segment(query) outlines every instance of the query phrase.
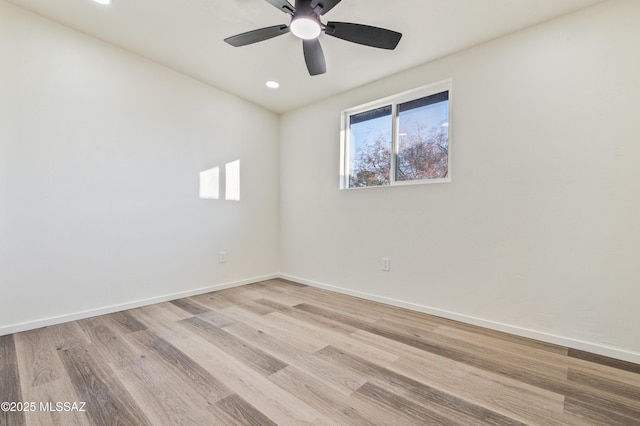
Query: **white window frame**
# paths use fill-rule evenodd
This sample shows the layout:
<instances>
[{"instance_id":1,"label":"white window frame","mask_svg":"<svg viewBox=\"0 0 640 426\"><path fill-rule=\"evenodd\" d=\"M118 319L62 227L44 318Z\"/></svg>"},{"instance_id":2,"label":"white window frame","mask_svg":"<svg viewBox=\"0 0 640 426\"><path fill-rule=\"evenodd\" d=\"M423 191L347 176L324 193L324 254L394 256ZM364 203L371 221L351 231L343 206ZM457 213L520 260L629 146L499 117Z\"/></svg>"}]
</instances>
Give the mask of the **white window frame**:
<instances>
[{"instance_id":1,"label":"white window frame","mask_svg":"<svg viewBox=\"0 0 640 426\"><path fill-rule=\"evenodd\" d=\"M427 85L391 96L344 110L341 115L340 167L340 189L358 189L441 183L451 183L452 100L452 78L442 81ZM396 181L396 163L399 150L399 120L398 105L410 101L441 93L448 90L448 172L446 178ZM389 105L392 107L392 151L390 167L389 185L357 187L349 187L350 155L350 116Z\"/></svg>"}]
</instances>

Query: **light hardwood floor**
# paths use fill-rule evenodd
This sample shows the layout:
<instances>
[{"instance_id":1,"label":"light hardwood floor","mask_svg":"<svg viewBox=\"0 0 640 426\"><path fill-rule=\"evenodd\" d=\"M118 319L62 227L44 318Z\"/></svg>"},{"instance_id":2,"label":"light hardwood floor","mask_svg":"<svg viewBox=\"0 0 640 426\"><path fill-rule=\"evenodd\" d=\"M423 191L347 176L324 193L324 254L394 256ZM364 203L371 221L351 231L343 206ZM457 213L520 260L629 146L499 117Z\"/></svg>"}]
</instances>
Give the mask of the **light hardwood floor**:
<instances>
[{"instance_id":1,"label":"light hardwood floor","mask_svg":"<svg viewBox=\"0 0 640 426\"><path fill-rule=\"evenodd\" d=\"M0 401L35 403L35 412L0 412L0 424L5 425L270 425L274 424L353 425L454 425L640 425L640 365L618 361L280 280L274 280L127 311L0 337ZM56 402L86 402L85 411L57 411Z\"/></svg>"}]
</instances>

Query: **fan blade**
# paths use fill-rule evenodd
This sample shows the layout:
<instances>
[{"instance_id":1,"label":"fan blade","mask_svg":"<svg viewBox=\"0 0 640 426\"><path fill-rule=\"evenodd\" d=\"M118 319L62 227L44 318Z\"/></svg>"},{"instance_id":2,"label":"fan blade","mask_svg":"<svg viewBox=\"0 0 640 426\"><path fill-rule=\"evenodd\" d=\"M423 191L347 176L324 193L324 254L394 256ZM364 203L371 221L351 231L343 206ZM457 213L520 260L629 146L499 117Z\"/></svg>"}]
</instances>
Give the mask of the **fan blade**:
<instances>
[{"instance_id":1,"label":"fan blade","mask_svg":"<svg viewBox=\"0 0 640 426\"><path fill-rule=\"evenodd\" d=\"M285 25L277 25L247 32L226 38L224 41L233 46L238 47L247 45L273 38L289 32L289 28Z\"/></svg>"},{"instance_id":2,"label":"fan blade","mask_svg":"<svg viewBox=\"0 0 640 426\"><path fill-rule=\"evenodd\" d=\"M272 5L285 13L293 15L295 12L295 8L286 0L265 0Z\"/></svg>"},{"instance_id":3,"label":"fan blade","mask_svg":"<svg viewBox=\"0 0 640 426\"><path fill-rule=\"evenodd\" d=\"M328 22L326 26L325 33L328 35L352 42L368 46L392 50L397 46L403 34L391 30L365 25L342 22Z\"/></svg>"},{"instance_id":4,"label":"fan blade","mask_svg":"<svg viewBox=\"0 0 640 426\"><path fill-rule=\"evenodd\" d=\"M303 47L304 55L307 67L310 75L312 76L322 74L326 72L326 66L325 59L321 45L317 39L311 40L303 40Z\"/></svg>"},{"instance_id":5,"label":"fan blade","mask_svg":"<svg viewBox=\"0 0 640 426\"><path fill-rule=\"evenodd\" d=\"M314 9L318 6L320 6L321 10L320 14L323 15L330 11L330 10L338 4L342 0L312 0L311 3L311 8Z\"/></svg>"}]
</instances>

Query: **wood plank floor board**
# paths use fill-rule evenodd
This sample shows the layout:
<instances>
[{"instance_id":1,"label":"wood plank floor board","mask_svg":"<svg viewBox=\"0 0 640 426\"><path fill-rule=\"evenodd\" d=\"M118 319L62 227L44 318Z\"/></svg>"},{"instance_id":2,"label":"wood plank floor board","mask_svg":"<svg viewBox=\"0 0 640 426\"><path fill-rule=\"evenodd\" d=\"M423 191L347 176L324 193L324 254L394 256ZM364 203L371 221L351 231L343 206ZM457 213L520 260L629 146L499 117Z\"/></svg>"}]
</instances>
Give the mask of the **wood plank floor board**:
<instances>
[{"instance_id":1,"label":"wood plank floor board","mask_svg":"<svg viewBox=\"0 0 640 426\"><path fill-rule=\"evenodd\" d=\"M586 424L587 423L599 425L616 426L634 426L639 424L639 417L629 417L619 413L595 405L591 405L581 400L577 400L567 396L565 403L565 411L578 417Z\"/></svg>"},{"instance_id":2,"label":"wood plank floor board","mask_svg":"<svg viewBox=\"0 0 640 426\"><path fill-rule=\"evenodd\" d=\"M240 307L228 307L222 311L227 316L239 322L246 324L255 329L283 341L285 341L296 348L309 354L313 353L326 345L317 341L307 335L298 335L286 328L281 328L278 324L273 322L269 316L261 316L245 310Z\"/></svg>"},{"instance_id":3,"label":"wood plank floor board","mask_svg":"<svg viewBox=\"0 0 640 426\"><path fill-rule=\"evenodd\" d=\"M69 378L64 377L59 379L38 385L29 389L23 389L23 400L37 403L37 409L33 412L29 412L26 416L27 426L87 426L92 424L86 412L82 411L57 411L57 402L81 402L81 399L77 395ZM41 410L40 403L49 404L49 407L56 407L56 409L46 408Z\"/></svg>"},{"instance_id":4,"label":"wood plank floor board","mask_svg":"<svg viewBox=\"0 0 640 426\"><path fill-rule=\"evenodd\" d=\"M515 348L513 344L507 344L502 341L484 336L473 339L466 334L453 333L439 326L430 331L426 330L421 332L415 328L404 331L402 325L394 321L383 320L376 323L380 328L380 335L386 335L390 332L400 336L404 336L445 348L456 350L483 359L489 359L498 360L505 365L517 366L517 368L524 368L535 373L553 378L566 379L568 370L567 366L559 364L555 353L545 357L544 352L527 346L523 346Z\"/></svg>"},{"instance_id":5,"label":"wood plank floor board","mask_svg":"<svg viewBox=\"0 0 640 426\"><path fill-rule=\"evenodd\" d=\"M409 358L402 358L393 365L388 367L389 370L428 385L448 394L454 395L471 403L511 419L528 424L545 424L549 426L578 426L582 424L567 416L564 411L564 397L550 392L541 392L536 388L520 383L458 363L443 372L436 369L424 370L416 367L415 359ZM420 401L416 393L400 392L403 396L411 400Z\"/></svg>"},{"instance_id":6,"label":"wood plank floor board","mask_svg":"<svg viewBox=\"0 0 640 426\"><path fill-rule=\"evenodd\" d=\"M418 339L427 339L441 328L441 326L429 325L412 325L395 320L385 319L387 318L376 321L371 327L379 327L382 329L400 333Z\"/></svg>"},{"instance_id":7,"label":"wood plank floor board","mask_svg":"<svg viewBox=\"0 0 640 426\"><path fill-rule=\"evenodd\" d=\"M125 311L113 313L104 316L104 318L109 320L118 325L122 330L122 332L127 333L145 330L146 326L139 321L134 318L129 312Z\"/></svg>"},{"instance_id":8,"label":"wood plank floor board","mask_svg":"<svg viewBox=\"0 0 640 426\"><path fill-rule=\"evenodd\" d=\"M177 344L178 348L189 356L222 381L234 392L274 422L283 425L310 424L324 416L295 396L276 385L265 376L197 335L190 338L181 340Z\"/></svg>"},{"instance_id":9,"label":"wood plank floor board","mask_svg":"<svg viewBox=\"0 0 640 426\"><path fill-rule=\"evenodd\" d=\"M148 350L176 372L189 380L190 384L195 387L205 396L207 400L215 402L233 393L226 385L202 366L191 358L177 347L160 337L143 330L132 335L131 338Z\"/></svg>"},{"instance_id":10,"label":"wood plank floor board","mask_svg":"<svg viewBox=\"0 0 640 426\"><path fill-rule=\"evenodd\" d=\"M331 293L320 289L311 288L307 292L314 296L307 299L311 304L341 313L345 312L356 315L357 319L375 321L382 319L394 320L425 328L433 328L441 326L448 326L483 336L487 336L523 346L538 348L547 352L552 352L566 355L568 350L564 347L521 337L502 332L443 318L428 315L418 312L343 295ZM354 300L361 303L353 304Z\"/></svg>"},{"instance_id":11,"label":"wood plank floor board","mask_svg":"<svg viewBox=\"0 0 640 426\"><path fill-rule=\"evenodd\" d=\"M36 329L16 334L16 351L18 355L18 362L23 373L21 377L22 400L37 403L37 410L26 415L27 425L58 425L62 426L87 425L91 422L85 412L67 412L47 409L41 409L40 404L45 404L45 407L51 407L60 402L81 402L72 384L67 371L59 356L57 347L62 348L85 344L86 340L79 333L79 327L68 325ZM64 336L64 329L70 336Z\"/></svg>"},{"instance_id":12,"label":"wood plank floor board","mask_svg":"<svg viewBox=\"0 0 640 426\"><path fill-rule=\"evenodd\" d=\"M175 425L300 425L331 426L380 424L398 426L424 424L582 426L640 425L640 366L558 346L282 280L277 279L0 337L0 399L47 401L87 401L87 411L79 413L44 411L33 413L0 413L0 425Z\"/></svg>"},{"instance_id":13,"label":"wood plank floor board","mask_svg":"<svg viewBox=\"0 0 640 426\"><path fill-rule=\"evenodd\" d=\"M194 332L222 350L243 361L248 365L260 372L266 375L272 374L286 367L287 364L237 337L200 318L193 317L182 321L180 323L190 327Z\"/></svg>"},{"instance_id":14,"label":"wood plank floor board","mask_svg":"<svg viewBox=\"0 0 640 426\"><path fill-rule=\"evenodd\" d=\"M401 344L364 331L358 331L352 336L369 344L377 344L384 348L392 344L400 358L392 363L379 363L383 367L453 395L457 395L473 403L524 422L532 422L536 424L543 418L548 425L563 426L571 424L581 424L563 415L564 396L514 380L510 378L448 359L433 354L422 352L413 347Z\"/></svg>"},{"instance_id":15,"label":"wood plank floor board","mask_svg":"<svg viewBox=\"0 0 640 426\"><path fill-rule=\"evenodd\" d=\"M599 364L630 372L636 374L640 374L640 364L636 364L629 362L615 359L574 349L568 349L568 356L572 358L580 359Z\"/></svg>"},{"instance_id":16,"label":"wood plank floor board","mask_svg":"<svg viewBox=\"0 0 640 426\"><path fill-rule=\"evenodd\" d=\"M389 317L393 314L393 310L388 307L379 306L372 302L362 299L352 298L342 295L337 295L334 300L326 294L322 293L317 293L320 289L315 289L307 297L304 302L293 306L295 308L306 306L315 306L332 312L350 317L355 320L373 323L382 319Z\"/></svg>"},{"instance_id":17,"label":"wood plank floor board","mask_svg":"<svg viewBox=\"0 0 640 426\"><path fill-rule=\"evenodd\" d=\"M20 333L15 335L15 348L20 364L28 368L21 369L22 373L20 376L21 382L21 388L24 390L42 385L59 379L66 376L66 374L57 353L56 349L49 344L47 329L42 328Z\"/></svg>"},{"instance_id":18,"label":"wood plank floor board","mask_svg":"<svg viewBox=\"0 0 640 426\"><path fill-rule=\"evenodd\" d=\"M499 348L495 346L478 344L454 337L445 335L436 331L425 335L417 339L444 348L454 350L471 356L475 356L482 360L497 360L503 365L525 370L533 374L559 380L565 380L568 373L568 367L545 361L539 358L520 353Z\"/></svg>"},{"instance_id":19,"label":"wood plank floor board","mask_svg":"<svg viewBox=\"0 0 640 426\"><path fill-rule=\"evenodd\" d=\"M523 367L509 359L505 361L500 359L496 360L492 357L482 356L482 352L478 354L448 344L444 344L440 341L429 341L418 339L402 334L397 334L373 325L355 321L351 318L337 314L326 312L323 315L338 316L344 321L353 325L359 324L361 329L380 335L434 354L486 370L502 374L516 380L554 392L571 396L586 403L598 402L607 405L619 405L617 402L606 396L590 395L583 396L582 389L566 382L566 373L561 371L560 377L556 374L548 374L544 368L531 369L531 362ZM311 306L300 306L299 308L321 314L323 309Z\"/></svg>"},{"instance_id":20,"label":"wood plank floor board","mask_svg":"<svg viewBox=\"0 0 640 426\"><path fill-rule=\"evenodd\" d=\"M108 316L90 318L77 321L77 323L88 337L104 359L112 364L116 364L124 359L135 359L136 355L129 345L122 339L128 332L123 334L118 328L116 323L112 322Z\"/></svg>"},{"instance_id":21,"label":"wood plank floor board","mask_svg":"<svg viewBox=\"0 0 640 426\"><path fill-rule=\"evenodd\" d=\"M299 350L285 342L240 323L228 327L224 330L244 340L252 342L259 348L290 365L306 372L332 390L346 397L350 396L354 391L366 382L367 378L361 374L342 367L338 364L329 362Z\"/></svg>"},{"instance_id":22,"label":"wood plank floor board","mask_svg":"<svg viewBox=\"0 0 640 426\"><path fill-rule=\"evenodd\" d=\"M258 315L266 315L276 311L275 309L269 306L253 301L247 302L240 303L236 306L239 306L246 310L250 311Z\"/></svg>"},{"instance_id":23,"label":"wood plank floor board","mask_svg":"<svg viewBox=\"0 0 640 426\"><path fill-rule=\"evenodd\" d=\"M226 308L232 307L238 305L228 298L224 297L224 291L215 292L192 296L189 298L194 301L200 304L208 307L215 311L220 311Z\"/></svg>"},{"instance_id":24,"label":"wood plank floor board","mask_svg":"<svg viewBox=\"0 0 640 426\"><path fill-rule=\"evenodd\" d=\"M548 352L566 355L568 350L564 347L549 343L535 340L502 332L497 330L493 330L470 324L463 323L454 320L427 315L414 311L400 310L393 313L391 318L403 321L418 322L425 321L429 324L440 327L452 327L456 329L491 338L500 340L514 345L535 348Z\"/></svg>"},{"instance_id":25,"label":"wood plank floor board","mask_svg":"<svg viewBox=\"0 0 640 426\"><path fill-rule=\"evenodd\" d=\"M172 424L196 425L207 424L212 418L216 418L215 414L222 415L222 413L211 412L211 406L231 392L212 392L210 388L200 386L198 381L193 381L189 375L162 360L160 356L149 353L141 355L134 360L122 360L114 370L118 378L136 401L145 414L154 425L163 424L170 418Z\"/></svg>"},{"instance_id":26,"label":"wood plank floor board","mask_svg":"<svg viewBox=\"0 0 640 426\"><path fill-rule=\"evenodd\" d=\"M584 388L576 390L572 389L566 393L566 398L571 400L574 405L581 405L588 408L597 407L600 411L610 413L611 416L619 416L626 418L630 421L633 419L640 421L640 409L636 408L636 403L624 400L603 392L593 393L585 392Z\"/></svg>"},{"instance_id":27,"label":"wood plank floor board","mask_svg":"<svg viewBox=\"0 0 640 426\"><path fill-rule=\"evenodd\" d=\"M277 312L265 316L264 318L281 329L289 331L292 336L302 336L315 342L319 349L328 345L334 345L347 348L366 358L382 360L396 360L397 356L374 347L362 344L354 345L351 338L339 332L313 325L308 322L302 321Z\"/></svg>"},{"instance_id":28,"label":"wood plank floor board","mask_svg":"<svg viewBox=\"0 0 640 426\"><path fill-rule=\"evenodd\" d=\"M302 284L280 278L276 278L251 284L248 286L252 291L255 290L261 293L262 297L275 294L280 295L276 298L284 303L288 297L297 297L296 289L302 289L304 293L309 287L306 285ZM255 299L261 298L259 296Z\"/></svg>"},{"instance_id":29,"label":"wood plank floor board","mask_svg":"<svg viewBox=\"0 0 640 426\"><path fill-rule=\"evenodd\" d=\"M579 358L566 356L568 351L546 350L529 345L515 345L507 339L496 338L484 333L475 333L465 329L453 328L449 326L442 326L435 329L435 332L453 337L457 339L491 347L523 357L540 361L545 365L556 365L561 373L563 368L568 368L568 375L573 374L576 378L582 375L584 378L583 382L602 383L610 382L611 386L594 385L594 388L605 388L612 392L617 383L622 393L629 393L637 389L638 375L623 369L619 369L603 364L590 362ZM636 400L640 401L640 397L635 397Z\"/></svg>"},{"instance_id":30,"label":"wood plank floor board","mask_svg":"<svg viewBox=\"0 0 640 426\"><path fill-rule=\"evenodd\" d=\"M371 395L367 395L363 392L356 391L349 399L349 404L355 407L359 407L366 413L365 416L372 419L374 425L380 425L406 426L427 425L438 425L438 423L426 423L419 420L416 416L406 412L401 405L396 407L389 403L381 402ZM455 424L452 419L446 418L446 424ZM479 425L482 423L476 422L475 424ZM428 406L423 408L429 409ZM461 425L464 423L456 423Z\"/></svg>"},{"instance_id":31,"label":"wood plank floor board","mask_svg":"<svg viewBox=\"0 0 640 426\"><path fill-rule=\"evenodd\" d=\"M191 314L168 302L143 307L129 311L130 315L145 326L149 331L163 338L171 340L176 340L189 337L190 333L177 323L179 321L191 317Z\"/></svg>"},{"instance_id":32,"label":"wood plank floor board","mask_svg":"<svg viewBox=\"0 0 640 426\"><path fill-rule=\"evenodd\" d=\"M195 317L200 318L212 324L217 327L222 328L232 325L237 323L237 321L228 317L223 314L219 312L208 312L210 313L200 314Z\"/></svg>"},{"instance_id":33,"label":"wood plank floor board","mask_svg":"<svg viewBox=\"0 0 640 426\"><path fill-rule=\"evenodd\" d=\"M310 292L310 287L298 287L292 286L284 287L285 284L280 280L273 280L268 281L269 285L262 288L263 295L262 298L266 299L275 300L281 304L291 307L304 303L322 303L321 298Z\"/></svg>"},{"instance_id":34,"label":"wood plank floor board","mask_svg":"<svg viewBox=\"0 0 640 426\"><path fill-rule=\"evenodd\" d=\"M15 340L13 335L0 336L0 402L23 402L20 384L20 373L18 365L15 344ZM27 423L23 412L19 411L6 411L4 410L0 412L0 424L8 424L23 425Z\"/></svg>"},{"instance_id":35,"label":"wood plank floor board","mask_svg":"<svg viewBox=\"0 0 640 426\"><path fill-rule=\"evenodd\" d=\"M578 359L565 357L567 359L561 359L557 362L569 366L569 371L579 372L589 376L613 381L633 388L637 387L638 379L639 374L637 374L607 366Z\"/></svg>"},{"instance_id":36,"label":"wood plank floor board","mask_svg":"<svg viewBox=\"0 0 640 426\"><path fill-rule=\"evenodd\" d=\"M255 302L256 298L261 298L261 293L260 293L254 297L251 296L256 292L252 291L251 285L247 288L233 288L225 290L223 294L220 295L220 298L224 299L228 302L229 306L238 306L255 313L259 315L263 315L272 312L272 308L259 304Z\"/></svg>"},{"instance_id":37,"label":"wood plank floor board","mask_svg":"<svg viewBox=\"0 0 640 426\"><path fill-rule=\"evenodd\" d=\"M338 424L349 425L374 425L376 420L366 413L369 411L358 406L354 407L350 400L343 395L335 393L322 382L318 380L314 377L295 367L290 366L269 377L269 379L281 387L304 401L311 406L326 414L334 421Z\"/></svg>"},{"instance_id":38,"label":"wood plank floor board","mask_svg":"<svg viewBox=\"0 0 640 426\"><path fill-rule=\"evenodd\" d=\"M482 335L504 340L508 342L539 347L546 351L554 351L566 353L566 348L513 335L468 324L462 323L457 321L425 314L419 312L382 304L376 304L376 302L367 301L367 302L378 306L378 320L387 320L414 325L423 329L434 329L439 327L448 326L460 330L466 330L476 334ZM325 306L330 309L335 309L339 304L329 303ZM358 312L358 316L365 316L361 308ZM348 298L349 296L340 295L344 298Z\"/></svg>"},{"instance_id":39,"label":"wood plank floor board","mask_svg":"<svg viewBox=\"0 0 640 426\"><path fill-rule=\"evenodd\" d=\"M67 371L69 377L81 402L86 402L86 411L93 424L134 425L152 425L128 392L121 383L113 378L115 374L91 347L74 347L59 349L59 355Z\"/></svg>"},{"instance_id":40,"label":"wood plank floor board","mask_svg":"<svg viewBox=\"0 0 640 426\"><path fill-rule=\"evenodd\" d=\"M409 393L421 400L424 405L439 407L441 412L448 412L448 417L464 414L467 420L480 419L486 424L505 425L521 423L501 414L470 402L462 398L435 388L381 366L370 362L355 355L347 353L334 347L329 346L319 351L319 354L368 375L373 378L369 383L378 387L385 386L389 389L396 389L396 395L403 393Z\"/></svg>"},{"instance_id":41,"label":"wood plank floor board","mask_svg":"<svg viewBox=\"0 0 640 426\"><path fill-rule=\"evenodd\" d=\"M540 376L564 379L567 373L566 367L542 363L534 359L522 357L505 351L499 352L489 347L485 347L428 331L421 332L418 336L409 332L403 331L401 326L395 325L389 327L389 321L377 321L372 324L366 323L354 318L310 305L300 305L296 308L315 314L337 319L360 329L427 351L474 365L485 363L487 368L492 365L497 365L496 371L505 371L507 366L511 366L520 371L523 367L528 371L534 373L536 377ZM496 358L501 362L495 363Z\"/></svg>"},{"instance_id":42,"label":"wood plank floor board","mask_svg":"<svg viewBox=\"0 0 640 426\"><path fill-rule=\"evenodd\" d=\"M74 321L42 328L47 335L47 339L49 343L56 351L60 351L76 347L81 347L90 346L92 343L89 338L84 332L77 321Z\"/></svg>"},{"instance_id":43,"label":"wood plank floor board","mask_svg":"<svg viewBox=\"0 0 640 426\"><path fill-rule=\"evenodd\" d=\"M320 316L308 314L286 305L267 299L260 299L256 302L270 307L276 311L296 319L315 325L336 331L347 335L357 330L357 328Z\"/></svg>"},{"instance_id":44,"label":"wood plank floor board","mask_svg":"<svg viewBox=\"0 0 640 426\"><path fill-rule=\"evenodd\" d=\"M409 424L447 425L457 425L461 423L436 411L430 406L417 404L389 391L381 387L368 382L358 389L358 393L371 400L376 404L382 405L409 418Z\"/></svg>"},{"instance_id":45,"label":"wood plank floor board","mask_svg":"<svg viewBox=\"0 0 640 426\"><path fill-rule=\"evenodd\" d=\"M431 353L422 351L412 346L406 345L366 331L359 331L352 334L353 338L371 345L378 345L382 348L393 347L399 359L391 363L379 363L379 365L392 369L407 369L419 377L423 377L431 382L440 378L442 386L457 384L461 388L456 391L461 393L464 387L469 388L469 378L473 378L473 385L481 384L498 387L497 393L503 393L507 387L517 391L512 395L529 402L539 398L545 401L544 405L545 409L549 409L550 405L558 406L560 412L564 398L560 394L527 384L498 373L479 368ZM491 395L489 388L483 388L482 392L478 392L480 396Z\"/></svg>"},{"instance_id":46,"label":"wood plank floor board","mask_svg":"<svg viewBox=\"0 0 640 426\"><path fill-rule=\"evenodd\" d=\"M211 308L207 307L189 299L190 298L181 298L183 299L174 300L169 303L171 303L189 313L193 315L203 314L209 312L211 312Z\"/></svg>"},{"instance_id":47,"label":"wood plank floor board","mask_svg":"<svg viewBox=\"0 0 640 426\"><path fill-rule=\"evenodd\" d=\"M590 387L589 391L602 392L603 389L608 394L612 394L627 402L631 407L640 408L640 388L631 384L623 383L616 380L594 375L570 368L568 374L568 381Z\"/></svg>"},{"instance_id":48,"label":"wood plank floor board","mask_svg":"<svg viewBox=\"0 0 640 426\"><path fill-rule=\"evenodd\" d=\"M281 304L290 306L289 303L298 300L294 303L300 303L298 296L292 294L290 291L294 288L289 285L282 285L282 283L277 280L270 280L263 283L266 285L261 285L262 283L253 284L240 288L240 291L235 293L236 297L241 298L234 300L241 301L251 301L256 302L262 299L269 299L276 300Z\"/></svg>"},{"instance_id":49,"label":"wood plank floor board","mask_svg":"<svg viewBox=\"0 0 640 426\"><path fill-rule=\"evenodd\" d=\"M245 400L237 395L234 394L216 403L217 408L218 407L228 415L226 423L231 424L255 426L275 426L276 424Z\"/></svg>"},{"instance_id":50,"label":"wood plank floor board","mask_svg":"<svg viewBox=\"0 0 640 426\"><path fill-rule=\"evenodd\" d=\"M556 366L559 370L568 367L570 360L566 355L556 351L552 351L531 345L514 344L513 342L497 336L482 334L465 329L442 325L434 328L434 333L453 338L459 341L463 341L513 354L517 356L535 360L542 363L548 363L545 365Z\"/></svg>"}]
</instances>

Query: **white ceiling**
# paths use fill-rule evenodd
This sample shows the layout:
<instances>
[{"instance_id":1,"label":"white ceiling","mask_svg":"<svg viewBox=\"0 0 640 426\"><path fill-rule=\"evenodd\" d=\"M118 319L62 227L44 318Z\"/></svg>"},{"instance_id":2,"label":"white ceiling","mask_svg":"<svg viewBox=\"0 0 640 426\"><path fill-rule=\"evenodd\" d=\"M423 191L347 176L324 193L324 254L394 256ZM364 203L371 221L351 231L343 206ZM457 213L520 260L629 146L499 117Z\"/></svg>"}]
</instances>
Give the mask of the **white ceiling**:
<instances>
[{"instance_id":1,"label":"white ceiling","mask_svg":"<svg viewBox=\"0 0 640 426\"><path fill-rule=\"evenodd\" d=\"M138 54L203 82L241 97L278 113L285 112L312 102L541 22L597 3L603 0L344 0L324 16L323 20L354 22L391 29L404 34L397 49L392 51L369 48L324 35L320 37L327 63L327 74L313 77L308 75L303 57L301 41L289 34L255 44L234 49L222 41L225 37L263 27L289 23L289 17L264 0L112 0L111 6L100 5L90 0L8 0L13 3L63 24ZM277 90L265 88L265 80L278 80L282 86Z\"/></svg>"}]
</instances>

